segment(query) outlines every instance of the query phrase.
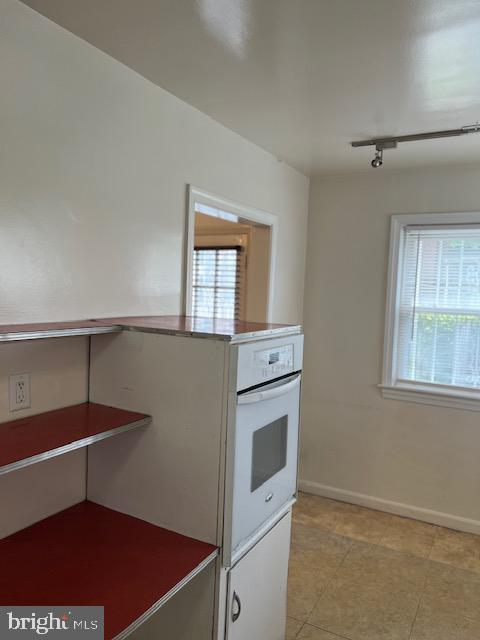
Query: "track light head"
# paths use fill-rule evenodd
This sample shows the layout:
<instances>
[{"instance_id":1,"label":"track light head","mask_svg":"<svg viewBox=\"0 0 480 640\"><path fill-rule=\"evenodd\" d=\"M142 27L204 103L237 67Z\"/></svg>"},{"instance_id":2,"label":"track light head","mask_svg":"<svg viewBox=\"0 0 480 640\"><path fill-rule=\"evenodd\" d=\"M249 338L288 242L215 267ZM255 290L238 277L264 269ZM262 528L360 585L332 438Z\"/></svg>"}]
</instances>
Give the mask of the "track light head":
<instances>
[{"instance_id":1,"label":"track light head","mask_svg":"<svg viewBox=\"0 0 480 640\"><path fill-rule=\"evenodd\" d=\"M378 148L377 146L374 159L371 161L371 165L373 168L377 168L383 165L383 148Z\"/></svg>"}]
</instances>

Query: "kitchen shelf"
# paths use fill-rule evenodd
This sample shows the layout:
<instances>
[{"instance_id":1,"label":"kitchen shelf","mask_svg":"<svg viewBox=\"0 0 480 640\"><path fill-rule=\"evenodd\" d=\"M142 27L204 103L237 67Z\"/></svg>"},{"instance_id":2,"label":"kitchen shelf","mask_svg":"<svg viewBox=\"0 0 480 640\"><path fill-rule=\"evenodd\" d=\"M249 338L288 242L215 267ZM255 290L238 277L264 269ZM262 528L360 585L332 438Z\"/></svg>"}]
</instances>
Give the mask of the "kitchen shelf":
<instances>
[{"instance_id":1,"label":"kitchen shelf","mask_svg":"<svg viewBox=\"0 0 480 640\"><path fill-rule=\"evenodd\" d=\"M270 337L281 337L301 332L301 326L269 323L262 323L230 319L208 318L188 316L133 316L129 317L119 317L99 319L93 321L108 326L115 325L123 329L145 332L173 335L180 335L226 341L237 343L249 340Z\"/></svg>"},{"instance_id":2,"label":"kitchen shelf","mask_svg":"<svg viewBox=\"0 0 480 640\"><path fill-rule=\"evenodd\" d=\"M0 424L0 475L91 444L134 428L150 424L152 418L148 415L93 403L88 402L55 410Z\"/></svg>"},{"instance_id":3,"label":"kitchen shelf","mask_svg":"<svg viewBox=\"0 0 480 640\"><path fill-rule=\"evenodd\" d=\"M210 563L218 554L216 547L181 535L88 501L87 500L35 524L0 541L0 601L15 606L50 606L55 603L82 606L105 606L105 640L122 640L145 621Z\"/></svg>"},{"instance_id":4,"label":"kitchen shelf","mask_svg":"<svg viewBox=\"0 0 480 640\"><path fill-rule=\"evenodd\" d=\"M217 319L180 316L141 316L135 317L106 318L66 322L58 322L27 324L0 325L0 342L19 341L85 335L90 335L121 332L123 329L175 335L182 335L228 341L237 343L262 337L277 337L299 333L302 328L298 325L292 325L250 322L226 319Z\"/></svg>"},{"instance_id":5,"label":"kitchen shelf","mask_svg":"<svg viewBox=\"0 0 480 640\"><path fill-rule=\"evenodd\" d=\"M24 324L0 325L0 342L19 341L48 338L89 335L117 332L121 331L121 327L112 324L95 322L90 320L82 320L78 321Z\"/></svg>"}]
</instances>

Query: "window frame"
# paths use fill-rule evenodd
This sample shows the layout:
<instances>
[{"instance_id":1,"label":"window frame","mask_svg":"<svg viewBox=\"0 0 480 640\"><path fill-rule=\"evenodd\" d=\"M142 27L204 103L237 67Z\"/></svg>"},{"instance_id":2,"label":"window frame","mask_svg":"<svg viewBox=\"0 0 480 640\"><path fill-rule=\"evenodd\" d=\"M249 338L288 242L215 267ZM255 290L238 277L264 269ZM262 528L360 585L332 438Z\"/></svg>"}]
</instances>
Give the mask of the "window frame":
<instances>
[{"instance_id":1,"label":"window frame","mask_svg":"<svg viewBox=\"0 0 480 640\"><path fill-rule=\"evenodd\" d=\"M401 287L400 276L403 269L403 253L405 237L405 227L412 225L429 225L480 224L480 212L462 212L458 213L433 213L399 214L391 216L390 239L388 266L382 380L379 385L383 398L421 403L476 411L480 411L480 391L472 390L467 388L445 385L415 382L400 382L396 379L397 365L397 356L396 349L398 334L398 324Z\"/></svg>"}]
</instances>

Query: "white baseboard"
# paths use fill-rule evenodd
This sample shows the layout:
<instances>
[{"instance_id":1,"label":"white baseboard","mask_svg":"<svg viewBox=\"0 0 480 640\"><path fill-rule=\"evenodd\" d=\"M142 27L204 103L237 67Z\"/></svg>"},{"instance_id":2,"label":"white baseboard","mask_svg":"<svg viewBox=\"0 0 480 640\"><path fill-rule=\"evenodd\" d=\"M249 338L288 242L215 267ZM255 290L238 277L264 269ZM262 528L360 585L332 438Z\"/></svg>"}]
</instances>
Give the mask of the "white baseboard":
<instances>
[{"instance_id":1,"label":"white baseboard","mask_svg":"<svg viewBox=\"0 0 480 640\"><path fill-rule=\"evenodd\" d=\"M480 534L480 521L410 505L337 488L306 480L299 480L299 490L305 492L386 512L418 520L469 533Z\"/></svg>"}]
</instances>

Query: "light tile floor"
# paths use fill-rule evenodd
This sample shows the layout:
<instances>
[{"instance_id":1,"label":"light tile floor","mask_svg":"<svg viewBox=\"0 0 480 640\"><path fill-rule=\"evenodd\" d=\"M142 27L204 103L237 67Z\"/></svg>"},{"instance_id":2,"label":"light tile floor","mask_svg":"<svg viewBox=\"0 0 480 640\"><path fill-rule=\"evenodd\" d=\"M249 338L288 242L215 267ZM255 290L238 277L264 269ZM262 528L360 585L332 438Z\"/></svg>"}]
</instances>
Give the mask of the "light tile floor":
<instances>
[{"instance_id":1,"label":"light tile floor","mask_svg":"<svg viewBox=\"0 0 480 640\"><path fill-rule=\"evenodd\" d=\"M480 537L316 496L301 493L294 510L289 580L287 640L480 640Z\"/></svg>"}]
</instances>

